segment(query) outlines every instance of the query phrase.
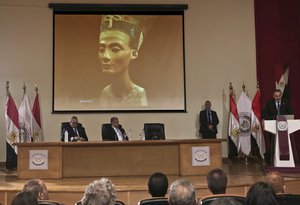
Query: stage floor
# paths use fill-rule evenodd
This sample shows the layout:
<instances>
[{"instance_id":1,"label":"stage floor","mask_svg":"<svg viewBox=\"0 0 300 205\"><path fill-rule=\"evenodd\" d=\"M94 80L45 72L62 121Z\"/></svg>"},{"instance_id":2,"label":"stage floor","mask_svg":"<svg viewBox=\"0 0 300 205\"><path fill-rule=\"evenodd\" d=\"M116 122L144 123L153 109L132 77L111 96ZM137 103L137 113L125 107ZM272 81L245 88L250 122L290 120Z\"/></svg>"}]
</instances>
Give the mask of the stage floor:
<instances>
[{"instance_id":1,"label":"stage floor","mask_svg":"<svg viewBox=\"0 0 300 205\"><path fill-rule=\"evenodd\" d=\"M229 179L227 193L246 195L249 188L254 182L264 180L263 164L253 160L250 160L246 163L244 159L239 159L230 163L226 160L223 161L223 168L228 175ZM50 199L59 201L67 205L72 205L76 202L81 199L86 185L98 178L67 178L69 179L57 180L45 180L48 190ZM109 177L113 182L117 189L117 198L123 201L128 205L136 205L140 199L150 197L147 191L148 176L139 176L135 177ZM5 173L1 171L0 178L0 204L4 205L9 204L12 198L17 192L21 190L24 184L25 180L18 180L16 171ZM196 189L197 195L197 199L210 194L207 188L206 181L206 176L189 176L185 177L192 181ZM285 174L286 184L286 193L295 193L300 194L300 173L298 174ZM169 184L181 176L169 175Z\"/></svg>"}]
</instances>

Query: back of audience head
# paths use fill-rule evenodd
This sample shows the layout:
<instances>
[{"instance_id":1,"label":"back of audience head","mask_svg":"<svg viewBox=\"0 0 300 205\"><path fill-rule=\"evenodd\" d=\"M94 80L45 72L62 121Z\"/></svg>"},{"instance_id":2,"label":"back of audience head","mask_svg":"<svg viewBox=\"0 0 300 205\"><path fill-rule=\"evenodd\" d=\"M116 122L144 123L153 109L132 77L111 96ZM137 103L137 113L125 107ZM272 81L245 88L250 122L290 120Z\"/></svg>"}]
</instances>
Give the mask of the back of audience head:
<instances>
[{"instance_id":1,"label":"back of audience head","mask_svg":"<svg viewBox=\"0 0 300 205\"><path fill-rule=\"evenodd\" d=\"M196 203L196 196L195 189L193 185L189 180L182 178L180 178L172 183L169 190L169 204L172 205L195 205Z\"/></svg>"},{"instance_id":2,"label":"back of audience head","mask_svg":"<svg viewBox=\"0 0 300 205\"><path fill-rule=\"evenodd\" d=\"M32 179L28 181L24 184L23 191L29 191L33 192L36 196L38 200L47 200L49 199L48 194L47 188L45 184L42 180L38 179Z\"/></svg>"},{"instance_id":3,"label":"back of audience head","mask_svg":"<svg viewBox=\"0 0 300 205\"><path fill-rule=\"evenodd\" d=\"M210 205L243 205L242 203L234 199L222 198L218 198L220 199L215 200L210 203Z\"/></svg>"},{"instance_id":4,"label":"back of audience head","mask_svg":"<svg viewBox=\"0 0 300 205\"><path fill-rule=\"evenodd\" d=\"M38 205L38 200L36 196L33 192L29 191L25 190L27 191L22 191L17 194L13 199L11 203L11 205Z\"/></svg>"},{"instance_id":5,"label":"back of audience head","mask_svg":"<svg viewBox=\"0 0 300 205\"><path fill-rule=\"evenodd\" d=\"M96 180L88 185L85 190L84 196L81 200L82 205L114 205L116 197L116 193L114 184L107 178L101 178L100 180Z\"/></svg>"},{"instance_id":6,"label":"back of audience head","mask_svg":"<svg viewBox=\"0 0 300 205\"><path fill-rule=\"evenodd\" d=\"M166 175L162 173L158 172L155 172L157 173L153 173L149 178L148 183L148 190L152 197L165 197L166 194L168 189L168 179Z\"/></svg>"},{"instance_id":7,"label":"back of audience head","mask_svg":"<svg viewBox=\"0 0 300 205\"><path fill-rule=\"evenodd\" d=\"M272 186L269 184L265 182L257 182L251 186L247 194L246 199L246 205L278 205L275 192Z\"/></svg>"},{"instance_id":8,"label":"back of audience head","mask_svg":"<svg viewBox=\"0 0 300 205\"><path fill-rule=\"evenodd\" d=\"M277 171L275 171L267 173L266 178L266 182L271 185L274 189L276 193L284 193L285 189L285 182L284 178L281 174L281 173Z\"/></svg>"},{"instance_id":9,"label":"back of audience head","mask_svg":"<svg viewBox=\"0 0 300 205\"><path fill-rule=\"evenodd\" d=\"M217 169L210 170L207 176L207 182L208 188L212 193L213 194L225 194L226 192L227 184L228 180L227 175L222 169Z\"/></svg>"}]
</instances>

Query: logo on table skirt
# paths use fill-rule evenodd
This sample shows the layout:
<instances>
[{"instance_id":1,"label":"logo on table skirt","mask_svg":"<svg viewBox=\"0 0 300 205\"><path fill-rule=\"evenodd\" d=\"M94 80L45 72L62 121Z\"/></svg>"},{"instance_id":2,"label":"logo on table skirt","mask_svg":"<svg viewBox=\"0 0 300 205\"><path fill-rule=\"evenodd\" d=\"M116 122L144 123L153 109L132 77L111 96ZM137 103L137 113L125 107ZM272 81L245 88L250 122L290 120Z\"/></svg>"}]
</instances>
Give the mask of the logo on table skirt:
<instances>
[{"instance_id":1,"label":"logo on table skirt","mask_svg":"<svg viewBox=\"0 0 300 205\"><path fill-rule=\"evenodd\" d=\"M198 150L197 152L196 150L194 157L195 155L195 160L199 162L205 162L203 161L207 160L208 155L206 151L204 150Z\"/></svg>"},{"instance_id":2,"label":"logo on table skirt","mask_svg":"<svg viewBox=\"0 0 300 205\"><path fill-rule=\"evenodd\" d=\"M29 164L29 169L35 170L33 169L39 169L41 170L48 169L48 150L29 150L29 159L30 157Z\"/></svg>"},{"instance_id":3,"label":"logo on table skirt","mask_svg":"<svg viewBox=\"0 0 300 205\"><path fill-rule=\"evenodd\" d=\"M192 166L209 166L210 164L210 147L208 146L198 146L196 147L192 147Z\"/></svg>"},{"instance_id":4,"label":"logo on table skirt","mask_svg":"<svg viewBox=\"0 0 300 205\"><path fill-rule=\"evenodd\" d=\"M45 157L46 157L45 155L41 153L36 153L38 154L33 154L32 157L32 163L37 166L40 166L44 164L45 162Z\"/></svg>"}]
</instances>

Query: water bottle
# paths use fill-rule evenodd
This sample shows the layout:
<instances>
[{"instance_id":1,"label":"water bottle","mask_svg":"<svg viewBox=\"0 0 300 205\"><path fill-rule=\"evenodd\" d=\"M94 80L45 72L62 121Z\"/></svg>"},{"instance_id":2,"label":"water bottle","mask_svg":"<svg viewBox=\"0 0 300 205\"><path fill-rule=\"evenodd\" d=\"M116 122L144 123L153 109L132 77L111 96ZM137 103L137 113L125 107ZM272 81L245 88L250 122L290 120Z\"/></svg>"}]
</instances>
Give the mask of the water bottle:
<instances>
[{"instance_id":1,"label":"water bottle","mask_svg":"<svg viewBox=\"0 0 300 205\"><path fill-rule=\"evenodd\" d=\"M144 128L140 133L140 140L145 140L145 135Z\"/></svg>"},{"instance_id":2,"label":"water bottle","mask_svg":"<svg viewBox=\"0 0 300 205\"><path fill-rule=\"evenodd\" d=\"M64 135L64 142L68 142L68 132L69 131L65 130Z\"/></svg>"}]
</instances>

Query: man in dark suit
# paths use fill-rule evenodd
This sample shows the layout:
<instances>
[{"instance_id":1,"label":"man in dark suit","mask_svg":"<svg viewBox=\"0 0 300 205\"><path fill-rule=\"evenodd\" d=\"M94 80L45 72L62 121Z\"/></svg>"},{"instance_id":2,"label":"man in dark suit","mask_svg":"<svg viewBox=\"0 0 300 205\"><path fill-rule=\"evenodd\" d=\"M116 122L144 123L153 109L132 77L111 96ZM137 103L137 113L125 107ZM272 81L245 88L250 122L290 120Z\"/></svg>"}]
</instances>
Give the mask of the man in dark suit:
<instances>
[{"instance_id":1,"label":"man in dark suit","mask_svg":"<svg viewBox=\"0 0 300 205\"><path fill-rule=\"evenodd\" d=\"M65 139L65 135L68 135L68 142L86 141L88 141L88 138L86 134L85 129L78 121L78 118L75 116L74 115L71 119L70 123L66 124L66 125L64 128L63 135L61 139L61 141L66 141Z\"/></svg>"},{"instance_id":2,"label":"man in dark suit","mask_svg":"<svg viewBox=\"0 0 300 205\"><path fill-rule=\"evenodd\" d=\"M199 132L201 133L203 139L211 139L216 138L217 130L217 125L219 124L219 120L216 112L212 110L211 109L211 102L207 100L205 103L205 109L200 112L199 123L200 121L200 128Z\"/></svg>"},{"instance_id":3,"label":"man in dark suit","mask_svg":"<svg viewBox=\"0 0 300 205\"><path fill-rule=\"evenodd\" d=\"M286 100L282 99L282 91L278 89L276 89L273 94L273 99L267 102L262 112L262 119L269 120L275 120L277 119L277 115L286 115L293 114L292 110L289 104Z\"/></svg>"},{"instance_id":4,"label":"man in dark suit","mask_svg":"<svg viewBox=\"0 0 300 205\"><path fill-rule=\"evenodd\" d=\"M117 117L113 117L110 119L111 125L112 126L107 126L105 129L104 135L103 138L104 141L125 141L129 140L125 131L119 123L119 121Z\"/></svg>"},{"instance_id":5,"label":"man in dark suit","mask_svg":"<svg viewBox=\"0 0 300 205\"><path fill-rule=\"evenodd\" d=\"M262 112L262 119L267 120L275 120L277 119L277 115L286 115L293 114L293 112L288 101L283 99L282 98L282 91L278 89L276 89L273 94L273 99L267 102ZM266 147L266 153L264 154L266 163L273 165L274 154L275 148L275 139L274 135L270 133L267 133L264 135L265 137L266 144L269 144L268 148L267 145Z\"/></svg>"}]
</instances>

